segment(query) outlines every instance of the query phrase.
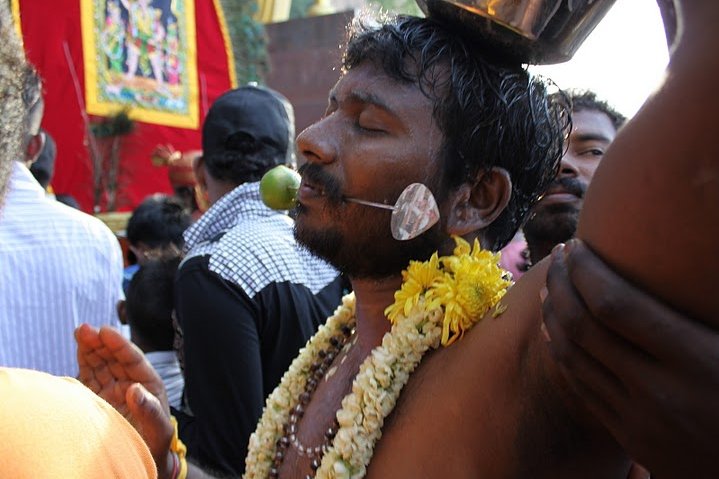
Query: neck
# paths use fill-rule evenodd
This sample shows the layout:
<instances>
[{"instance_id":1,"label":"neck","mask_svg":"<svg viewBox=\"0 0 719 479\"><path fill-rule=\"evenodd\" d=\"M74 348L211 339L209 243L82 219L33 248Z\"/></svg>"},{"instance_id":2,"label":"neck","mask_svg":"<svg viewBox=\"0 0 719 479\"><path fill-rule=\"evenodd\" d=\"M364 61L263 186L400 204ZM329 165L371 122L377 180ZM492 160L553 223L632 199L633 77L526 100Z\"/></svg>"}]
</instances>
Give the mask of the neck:
<instances>
[{"instance_id":1,"label":"neck","mask_svg":"<svg viewBox=\"0 0 719 479\"><path fill-rule=\"evenodd\" d=\"M228 193L234 190L238 186L243 183L236 183L227 181L217 180L210 177L207 181L207 192L210 204L211 205L215 204L216 202Z\"/></svg>"},{"instance_id":2,"label":"neck","mask_svg":"<svg viewBox=\"0 0 719 479\"><path fill-rule=\"evenodd\" d=\"M150 345L149 341L144 340L143 337L137 334L131 329L130 334L130 339L137 347L143 351L143 353L147 353L157 351L157 349Z\"/></svg>"},{"instance_id":3,"label":"neck","mask_svg":"<svg viewBox=\"0 0 719 479\"><path fill-rule=\"evenodd\" d=\"M357 331L358 343L370 348L377 346L386 332L390 330L391 325L383 311L394 302L394 293L401 287L402 279L400 275L381 279L351 279L352 288L355 294L356 302L355 310L357 321Z\"/></svg>"}]
</instances>

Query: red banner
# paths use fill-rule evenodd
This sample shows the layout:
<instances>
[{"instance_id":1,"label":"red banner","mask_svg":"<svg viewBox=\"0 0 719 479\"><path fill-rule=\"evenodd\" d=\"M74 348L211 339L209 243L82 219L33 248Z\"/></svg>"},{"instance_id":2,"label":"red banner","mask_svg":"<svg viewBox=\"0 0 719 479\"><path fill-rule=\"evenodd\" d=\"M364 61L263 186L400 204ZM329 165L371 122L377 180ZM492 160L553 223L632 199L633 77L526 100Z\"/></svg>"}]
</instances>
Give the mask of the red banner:
<instances>
[{"instance_id":1,"label":"red banner","mask_svg":"<svg viewBox=\"0 0 719 479\"><path fill-rule=\"evenodd\" d=\"M13 0L13 9L19 20L26 53L44 80L45 115L42 125L57 142L57 157L52 185L56 194L72 194L85 211L92 211L94 206L93 171L90 146L99 139L89 136L89 124L102 120L102 116L125 109L134 121L134 131L120 139L120 162L117 195L117 210L131 210L148 194L171 191L166 169L152 166L151 153L158 144L170 144L179 151L199 149L201 144L200 124L210 104L222 93L235 85L232 57L221 9L218 0L55 0L51 2L32 0ZM137 32L141 16L140 8L149 9L157 25L144 36ZM170 65L175 65L171 53L182 59L181 66L197 71L170 70ZM114 61L111 55L112 31L117 42L123 42ZM184 24L188 32L177 40L177 32ZM141 87L152 91L154 96L142 94ZM100 210L106 209L106 198L99 203ZM158 59L158 48L162 51L162 63Z\"/></svg>"}]
</instances>

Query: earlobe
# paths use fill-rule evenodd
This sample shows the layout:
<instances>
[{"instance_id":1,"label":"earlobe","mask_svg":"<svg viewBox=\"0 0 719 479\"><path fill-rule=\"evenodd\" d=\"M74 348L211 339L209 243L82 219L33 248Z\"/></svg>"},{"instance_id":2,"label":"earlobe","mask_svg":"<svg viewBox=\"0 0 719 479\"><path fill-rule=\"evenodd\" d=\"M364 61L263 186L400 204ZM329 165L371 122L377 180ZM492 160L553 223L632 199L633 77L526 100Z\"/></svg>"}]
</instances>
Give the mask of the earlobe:
<instances>
[{"instance_id":1,"label":"earlobe","mask_svg":"<svg viewBox=\"0 0 719 479\"><path fill-rule=\"evenodd\" d=\"M210 201L207 186L206 168L204 166L204 158L200 155L193 160L193 170L196 180L196 184L194 188L195 201L199 210L203 213L209 209L210 205Z\"/></svg>"},{"instance_id":2,"label":"earlobe","mask_svg":"<svg viewBox=\"0 0 719 479\"><path fill-rule=\"evenodd\" d=\"M117 302L116 306L118 317L118 318L121 324L126 325L127 325L126 305L126 301L125 300L121 300Z\"/></svg>"},{"instance_id":3,"label":"earlobe","mask_svg":"<svg viewBox=\"0 0 719 479\"><path fill-rule=\"evenodd\" d=\"M461 184L452 195L451 208L448 215L447 228L449 234L463 236L475 232L488 226L504 211L510 199L512 190L512 184L508 173L505 169L496 167L488 170L481 171L474 182Z\"/></svg>"},{"instance_id":4,"label":"earlobe","mask_svg":"<svg viewBox=\"0 0 719 479\"><path fill-rule=\"evenodd\" d=\"M37 134L32 136L29 141L26 149L25 156L26 165L30 165L37 160L44 147L45 141L45 134L41 132Z\"/></svg>"},{"instance_id":5,"label":"earlobe","mask_svg":"<svg viewBox=\"0 0 719 479\"><path fill-rule=\"evenodd\" d=\"M202 189L206 189L207 185L206 184L204 161L202 154L193 159L192 166L193 172L197 182L197 185Z\"/></svg>"}]
</instances>

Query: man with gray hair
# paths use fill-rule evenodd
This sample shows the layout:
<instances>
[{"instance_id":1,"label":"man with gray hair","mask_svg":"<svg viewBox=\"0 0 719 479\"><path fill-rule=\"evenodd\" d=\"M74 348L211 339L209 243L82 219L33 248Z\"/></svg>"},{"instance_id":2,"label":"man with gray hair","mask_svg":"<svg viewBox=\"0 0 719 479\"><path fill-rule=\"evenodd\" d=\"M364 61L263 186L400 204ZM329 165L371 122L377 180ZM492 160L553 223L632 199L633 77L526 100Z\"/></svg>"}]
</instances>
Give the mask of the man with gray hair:
<instances>
[{"instance_id":1,"label":"man with gray hair","mask_svg":"<svg viewBox=\"0 0 719 479\"><path fill-rule=\"evenodd\" d=\"M22 82L22 98L27 114L21 121L14 121L15 110L4 115L2 138L4 143L15 137L9 133L20 133L20 148L3 148L3 153L16 152L14 160L4 164L2 173L10 177L0 224L0 365L36 369L60 375L76 376L77 368L71 331L81 323L119 325L115 311L117 301L121 299L122 257L119 243L107 226L97 219L46 197L44 188L36 181L28 168L43 150L44 134L40 129L44 108L41 79L31 64L14 65ZM7 132L11 129L21 128L20 132ZM7 62L2 68L11 68Z\"/></svg>"},{"instance_id":2,"label":"man with gray hair","mask_svg":"<svg viewBox=\"0 0 719 479\"><path fill-rule=\"evenodd\" d=\"M0 460L3 477L71 477L79 479L90 479L110 477L121 479L156 479L157 470L147 447L140 436L117 411L74 379L55 377L42 372L0 366L0 396L2 400L0 411ZM23 81L27 66L6 6L0 6L0 139L0 228L6 220L3 202L17 159L23 156L28 104L23 101ZM0 354L5 354L6 330L0 332ZM4 275L8 267L5 256L1 256L0 266ZM10 285L2 280L0 289L3 293ZM0 321L4 322L11 318L3 311ZM7 237L0 236L0 248ZM47 311L47 316L52 318L52 311ZM68 339L64 332L62 339Z\"/></svg>"}]
</instances>

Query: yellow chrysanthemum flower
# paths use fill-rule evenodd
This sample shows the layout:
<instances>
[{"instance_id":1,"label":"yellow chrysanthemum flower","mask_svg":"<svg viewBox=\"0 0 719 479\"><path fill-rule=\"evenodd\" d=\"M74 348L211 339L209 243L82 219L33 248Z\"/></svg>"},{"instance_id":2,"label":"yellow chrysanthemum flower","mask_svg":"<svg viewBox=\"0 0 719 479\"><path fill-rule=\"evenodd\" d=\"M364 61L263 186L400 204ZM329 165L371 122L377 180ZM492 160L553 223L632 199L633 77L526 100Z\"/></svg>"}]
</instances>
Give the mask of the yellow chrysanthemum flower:
<instances>
[{"instance_id":1,"label":"yellow chrysanthemum flower","mask_svg":"<svg viewBox=\"0 0 719 479\"><path fill-rule=\"evenodd\" d=\"M471 247L469 243L460 237L454 237L456 244L453 255L439 258L435 255L427 262L412 262L403 275L404 282L401 288L395 295L395 303L386 309L385 314L394 323L401 317L408 317L412 309L420 302L420 298L424 296L424 308L428 310L441 306L444 311L441 342L445 347L451 345L484 316L486 312L500 300L512 282L498 265L499 255L481 249L477 239Z\"/></svg>"},{"instance_id":2,"label":"yellow chrysanthemum flower","mask_svg":"<svg viewBox=\"0 0 719 479\"><path fill-rule=\"evenodd\" d=\"M408 317L410 312L419 302L420 297L431 287L435 279L442 274L437 253L434 253L427 262L411 261L407 269L403 273L403 283L400 289L394 294L395 302L385 310L385 314L394 325L399 316Z\"/></svg>"}]
</instances>

